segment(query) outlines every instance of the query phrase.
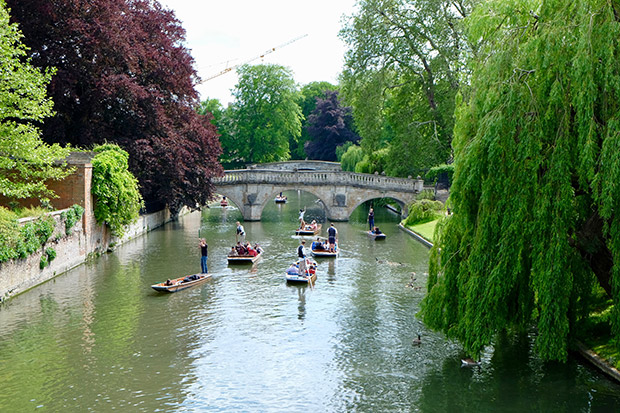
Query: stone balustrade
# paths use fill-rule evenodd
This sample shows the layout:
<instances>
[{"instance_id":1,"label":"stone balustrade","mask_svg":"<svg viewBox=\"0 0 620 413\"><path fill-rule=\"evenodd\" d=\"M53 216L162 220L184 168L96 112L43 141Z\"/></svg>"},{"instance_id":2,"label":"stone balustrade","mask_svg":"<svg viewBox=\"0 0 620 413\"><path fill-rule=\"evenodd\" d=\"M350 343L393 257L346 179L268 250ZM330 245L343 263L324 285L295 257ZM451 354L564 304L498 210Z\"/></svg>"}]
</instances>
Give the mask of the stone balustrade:
<instances>
[{"instance_id":1,"label":"stone balustrade","mask_svg":"<svg viewBox=\"0 0 620 413\"><path fill-rule=\"evenodd\" d=\"M291 171L256 169L232 170L226 171L224 176L213 180L216 186L221 186L243 184L259 184L282 185L290 184L303 185L331 185L357 187L366 189L387 190L411 193L420 192L423 188L423 181L419 179L398 178L379 175L364 174L342 171Z\"/></svg>"}]
</instances>

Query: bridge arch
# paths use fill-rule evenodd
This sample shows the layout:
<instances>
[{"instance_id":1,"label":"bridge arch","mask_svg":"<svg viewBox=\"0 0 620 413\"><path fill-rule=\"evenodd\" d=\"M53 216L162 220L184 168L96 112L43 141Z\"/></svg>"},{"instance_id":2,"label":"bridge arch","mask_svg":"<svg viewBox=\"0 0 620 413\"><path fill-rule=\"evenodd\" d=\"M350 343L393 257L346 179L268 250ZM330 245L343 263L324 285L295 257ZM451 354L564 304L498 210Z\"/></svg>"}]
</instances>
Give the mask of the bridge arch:
<instances>
[{"instance_id":1,"label":"bridge arch","mask_svg":"<svg viewBox=\"0 0 620 413\"><path fill-rule=\"evenodd\" d=\"M321 200L326 210L327 219L333 221L347 221L354 209L367 200L378 198L392 198L403 206L414 200L417 193L423 190L423 181L419 179L408 179L330 170L311 171L298 169L293 171L258 169L236 170L226 171L223 177L214 179L217 192L225 195L240 208L245 220L254 221L260 220L264 208L279 192L289 190L302 190L312 194Z\"/></svg>"},{"instance_id":2,"label":"bridge arch","mask_svg":"<svg viewBox=\"0 0 620 413\"><path fill-rule=\"evenodd\" d=\"M360 206L364 203L370 201L374 199L378 199L387 198L394 200L400 206L403 216L403 218L406 217L408 211L407 210L406 206L412 200L406 201L393 196L371 196L363 199L351 207L349 212L349 216Z\"/></svg>"}]
</instances>

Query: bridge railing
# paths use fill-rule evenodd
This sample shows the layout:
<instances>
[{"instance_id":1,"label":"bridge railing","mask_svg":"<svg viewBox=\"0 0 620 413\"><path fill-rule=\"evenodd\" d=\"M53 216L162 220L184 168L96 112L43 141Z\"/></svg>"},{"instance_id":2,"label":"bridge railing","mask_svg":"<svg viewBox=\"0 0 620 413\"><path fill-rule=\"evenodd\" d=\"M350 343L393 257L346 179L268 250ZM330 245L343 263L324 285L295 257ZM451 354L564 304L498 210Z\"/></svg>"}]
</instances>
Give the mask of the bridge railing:
<instances>
[{"instance_id":1,"label":"bridge railing","mask_svg":"<svg viewBox=\"0 0 620 413\"><path fill-rule=\"evenodd\" d=\"M344 171L293 171L244 169L246 170L228 170L223 177L214 178L213 182L218 186L241 184L260 184L285 185L289 184L308 185L342 185L383 190L393 190L407 192L420 192L424 186L422 180L390 177L379 175L363 174Z\"/></svg>"}]
</instances>

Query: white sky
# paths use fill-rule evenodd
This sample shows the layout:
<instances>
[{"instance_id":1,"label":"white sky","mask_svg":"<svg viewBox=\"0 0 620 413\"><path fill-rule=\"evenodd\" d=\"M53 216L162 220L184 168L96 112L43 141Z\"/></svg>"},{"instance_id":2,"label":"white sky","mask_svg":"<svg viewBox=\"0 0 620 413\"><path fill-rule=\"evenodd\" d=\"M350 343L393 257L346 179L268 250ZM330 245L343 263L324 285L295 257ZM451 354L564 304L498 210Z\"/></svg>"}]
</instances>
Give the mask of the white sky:
<instances>
[{"instance_id":1,"label":"white sky","mask_svg":"<svg viewBox=\"0 0 620 413\"><path fill-rule=\"evenodd\" d=\"M336 84L338 76L342 70L345 45L337 36L343 24L341 20L344 15L350 16L354 13L355 0L320 0L308 1L286 0L159 0L163 6L173 10L186 31L186 43L195 61L195 67L203 80L218 73L227 68L259 56L268 50L275 48L273 52L250 62L250 64L272 63L291 68L296 83L303 85L315 81L326 81ZM216 98L225 106L232 101L230 91L237 84L237 77L234 70L198 85L201 100ZM307 36L285 46L279 46L303 35Z\"/></svg>"}]
</instances>

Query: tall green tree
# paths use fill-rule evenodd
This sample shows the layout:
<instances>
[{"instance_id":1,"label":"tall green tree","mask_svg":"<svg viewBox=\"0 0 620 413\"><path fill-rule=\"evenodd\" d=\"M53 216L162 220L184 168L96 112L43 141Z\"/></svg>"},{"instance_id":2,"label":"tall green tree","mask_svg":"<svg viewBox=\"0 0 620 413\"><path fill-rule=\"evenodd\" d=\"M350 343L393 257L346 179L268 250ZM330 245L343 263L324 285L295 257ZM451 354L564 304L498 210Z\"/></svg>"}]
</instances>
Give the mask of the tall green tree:
<instances>
[{"instance_id":1,"label":"tall green tree","mask_svg":"<svg viewBox=\"0 0 620 413\"><path fill-rule=\"evenodd\" d=\"M50 69L42 71L32 66L27 58L27 49L22 42L23 37L17 24L11 24L5 1L0 0L0 194L8 198L19 199L42 196L53 196L44 183L48 179L59 179L67 175L67 171L60 161L68 155L69 149L54 145L45 145L41 139L38 124L53 114L53 102L46 96L46 88L54 71Z\"/></svg>"},{"instance_id":2,"label":"tall green tree","mask_svg":"<svg viewBox=\"0 0 620 413\"><path fill-rule=\"evenodd\" d=\"M352 106L362 146L371 163L380 161L376 150L392 145L388 153L388 173L406 175L445 161L450 158L455 94L460 86L463 56L469 49L461 31L461 21L469 12L469 0L360 0L357 14L350 17L340 35L349 46L342 83L346 102Z\"/></svg>"},{"instance_id":3,"label":"tall green tree","mask_svg":"<svg viewBox=\"0 0 620 413\"><path fill-rule=\"evenodd\" d=\"M291 71L283 66L270 64L253 65L243 65L238 70L239 82L233 91L234 101L232 111L232 117L235 127L233 140L236 144L239 158L249 163L259 163L286 160L290 158L289 139L297 140L301 133L302 114L298 102L298 92Z\"/></svg>"},{"instance_id":4,"label":"tall green tree","mask_svg":"<svg viewBox=\"0 0 620 413\"><path fill-rule=\"evenodd\" d=\"M455 169L450 201L454 213L441 225L432 253L427 297L423 300L422 315L428 325L460 340L471 354L477 354L492 341L497 332L523 330L535 324L537 330L537 351L545 360L566 360L569 341L578 330L579 320L588 316L588 298L597 282L614 300L610 323L616 339L620 340L620 227L620 84L620 2L604 0L546 0L542 1L493 0L476 9L468 23L469 37L479 42L479 55L471 64L471 87L465 90L458 104L454 143Z\"/></svg>"}]
</instances>

